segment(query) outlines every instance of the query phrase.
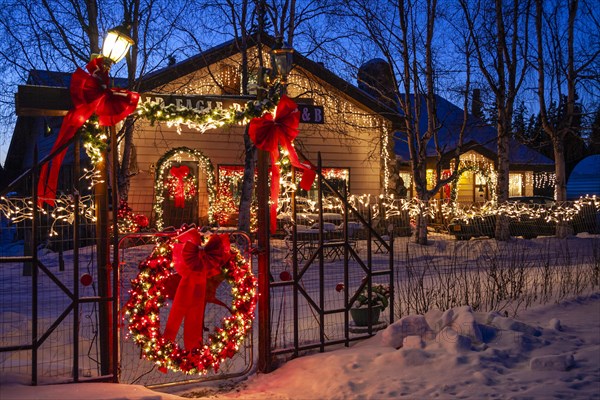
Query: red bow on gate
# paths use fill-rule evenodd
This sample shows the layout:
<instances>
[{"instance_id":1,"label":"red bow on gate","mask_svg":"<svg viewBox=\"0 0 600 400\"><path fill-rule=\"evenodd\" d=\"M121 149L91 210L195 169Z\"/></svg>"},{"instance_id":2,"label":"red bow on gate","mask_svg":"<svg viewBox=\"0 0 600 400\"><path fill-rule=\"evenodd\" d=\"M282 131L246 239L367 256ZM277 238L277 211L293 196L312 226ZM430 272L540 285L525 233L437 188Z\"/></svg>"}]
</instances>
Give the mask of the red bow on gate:
<instances>
[{"instance_id":1,"label":"red bow on gate","mask_svg":"<svg viewBox=\"0 0 600 400\"><path fill-rule=\"evenodd\" d=\"M184 208L185 204L185 190L184 179L189 173L189 167L185 165L182 165L178 167L172 167L170 170L170 175L177 179L174 196L175 206L179 208Z\"/></svg>"},{"instance_id":2,"label":"red bow on gate","mask_svg":"<svg viewBox=\"0 0 600 400\"><path fill-rule=\"evenodd\" d=\"M104 65L104 60L101 56L89 62L86 67L88 72L78 68L71 78L70 92L73 104L73 108L68 112L63 121L60 131L51 151L53 152L72 139L77 131L94 112L98 115L100 126L111 126L116 124L132 113L136 109L139 98L138 93L120 89L109 89L109 81L108 70ZM49 162L42 166L38 183L38 206L45 202L54 207L57 185L58 175L60 167L66 153L66 148Z\"/></svg>"},{"instance_id":3,"label":"red bow on gate","mask_svg":"<svg viewBox=\"0 0 600 400\"><path fill-rule=\"evenodd\" d=\"M269 113L266 114L262 117L252 119L249 126L249 135L257 148L269 152L272 166L271 183L271 189L270 193L271 199L270 217L271 229L274 232L276 228L276 215L279 192L280 169L275 163L279 157L279 142L288 151L291 165L303 171L302 179L300 183L300 188L309 191L316 176L316 174L312 166L308 163L301 163L299 160L292 143L298 134L298 128L300 120L300 115L296 103L291 100L287 96L283 95L278 103L275 116Z\"/></svg>"},{"instance_id":4,"label":"red bow on gate","mask_svg":"<svg viewBox=\"0 0 600 400\"><path fill-rule=\"evenodd\" d=\"M178 236L177 243L173 245L172 258L177 272L181 277L168 318L163 337L168 340L175 340L180 326L185 317L184 330L184 346L188 350L201 346L204 327L204 316L206 303L209 302L225 306L222 302L216 299L216 290L223 279L221 267L232 259L228 235L211 235L205 246L201 247L202 235L194 228Z\"/></svg>"}]
</instances>

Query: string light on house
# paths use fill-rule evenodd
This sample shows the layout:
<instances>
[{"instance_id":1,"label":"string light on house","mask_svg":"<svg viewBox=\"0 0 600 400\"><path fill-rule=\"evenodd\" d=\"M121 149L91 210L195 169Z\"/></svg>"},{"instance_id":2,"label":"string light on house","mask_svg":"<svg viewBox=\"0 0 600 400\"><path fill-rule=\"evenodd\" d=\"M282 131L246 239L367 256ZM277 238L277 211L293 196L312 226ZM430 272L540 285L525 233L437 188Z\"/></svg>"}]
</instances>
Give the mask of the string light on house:
<instances>
[{"instance_id":1,"label":"string light on house","mask_svg":"<svg viewBox=\"0 0 600 400\"><path fill-rule=\"evenodd\" d=\"M555 187L556 183L555 179L556 179L555 173L551 172L540 172L533 174L533 184L534 188L542 189L544 188Z\"/></svg>"}]
</instances>

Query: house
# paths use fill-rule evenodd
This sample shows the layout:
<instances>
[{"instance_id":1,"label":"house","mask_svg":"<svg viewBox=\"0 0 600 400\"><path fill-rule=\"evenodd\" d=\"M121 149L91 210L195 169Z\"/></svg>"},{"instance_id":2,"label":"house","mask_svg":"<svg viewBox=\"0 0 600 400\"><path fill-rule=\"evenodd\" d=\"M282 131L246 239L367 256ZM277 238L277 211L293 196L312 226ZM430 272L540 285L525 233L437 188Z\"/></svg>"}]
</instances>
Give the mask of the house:
<instances>
[{"instance_id":1,"label":"house","mask_svg":"<svg viewBox=\"0 0 600 400\"><path fill-rule=\"evenodd\" d=\"M147 215L160 227L179 226L182 222L204 224L214 222L219 212L236 204L236 193L244 163L244 126L226 126L201 133L184 125L177 128L164 123L152 125L148 120L140 119L136 122L133 142L135 147L136 173L132 178L128 199L129 206L139 213ZM322 107L324 124L301 123L295 145L306 159L315 164L320 153L324 170L332 179L344 179L353 193L381 194L385 189L385 174L380 173L390 161L381 156L392 128L398 118L395 112L353 85L340 78L319 64L294 52L294 66L288 78L287 94L299 103ZM166 102L170 96L178 96L178 105L198 108L208 108L233 106L241 109L247 99L240 97L240 76L241 54L232 41L143 77L140 90L143 102ZM20 133L14 136L7 160L12 167L21 171L32 165L30 157L35 143L39 144L40 159L47 154L60 125L58 121L49 121L45 118L31 118L37 125L30 125L27 134ZM258 47L254 45L248 50L250 75L258 75ZM184 189L184 199L176 201L172 188L172 183L180 183ZM268 37L263 39L263 58L275 43ZM206 100L197 100L197 95L207 96ZM62 168L68 172L68 158ZM45 123L51 128L42 129Z\"/></svg>"},{"instance_id":2,"label":"house","mask_svg":"<svg viewBox=\"0 0 600 400\"><path fill-rule=\"evenodd\" d=\"M468 204L487 201L493 197L497 159L497 130L477 118L481 105L478 88L473 91L472 112L465 117L464 111L439 95L435 96L438 123L437 140L431 139L426 146L428 188L433 187L439 158L443 178L451 176L451 171L458 167L454 165L456 150L459 145L459 135L464 126L463 144L460 150L460 162L459 169L464 170L455 185L446 185L435 197L446 199L453 197L460 203ZM554 187L554 161L511 138L509 153L509 196L530 196L536 194L552 194ZM397 93L394 89L389 64L383 59L375 58L365 63L359 70L359 87L376 98L402 113ZM396 166L400 179L396 191L401 197L412 198L416 195L410 166L411 159L405 125L398 125L394 133L393 151L397 162ZM428 130L428 116L425 98L416 98L411 94L407 98L413 108L419 99L419 119L416 124L421 135ZM400 94L401 100L405 98L405 94Z\"/></svg>"},{"instance_id":3,"label":"house","mask_svg":"<svg viewBox=\"0 0 600 400\"><path fill-rule=\"evenodd\" d=\"M470 168L460 176L456 185L456 200L461 203L485 202L491 199L494 188L495 179L494 175L497 163L497 130L469 113L466 121L460 158L462 166ZM509 146L509 197L528 196L544 193L549 187L552 195L554 187L554 161L511 138ZM464 111L440 96L436 96L437 115L440 127L438 131L438 144L441 150L442 174L450 174L450 170L455 168L453 159L464 119ZM400 167L400 174L405 182L412 182L409 167L410 156L405 133L400 131L396 133L395 151ZM435 140L430 140L427 146L428 167L427 171L428 181L433 181L437 154ZM427 129L427 112L425 106L425 101L421 101L421 112L418 126L422 133ZM451 189L449 185L438 194L439 198L449 198ZM414 105L414 96L410 95L410 102Z\"/></svg>"},{"instance_id":4,"label":"house","mask_svg":"<svg viewBox=\"0 0 600 400\"><path fill-rule=\"evenodd\" d=\"M169 124L152 124L143 118L136 121L134 134L135 164L128 199L129 206L138 213L148 216L157 227L178 226L183 222L208 223L234 223L230 219L237 206L245 156L243 135L245 126L226 126L201 133L187 126L174 127ZM414 193L408 163L410 158L402 139L402 119L394 108L366 91L342 79L320 64L294 52L294 67L289 75L287 93L301 105L322 106L323 124L301 123L295 146L307 160L315 163L320 153L325 174L334 181L345 181L351 193L377 195L394 190L391 174L399 166L400 176L408 186L408 198ZM241 55L233 40L183 61L144 76L141 83L142 102L162 103L174 99L178 106L207 109L232 106L241 109L249 98L241 96ZM462 202L478 201L490 198L490 179L483 174L485 165L494 165L496 131L470 116L465 137L465 146L461 159L481 166L476 170L462 175L458 183L458 200ZM6 161L7 169L22 171L32 166L33 147L37 144L41 159L48 153L59 129L61 120L57 117L19 117ZM534 193L537 174L551 172L553 161L515 142L511 154L511 195L529 195ZM446 153L450 155L455 145L457 129L462 121L462 110L438 96L438 113L441 125L439 136ZM29 84L67 86L71 74L33 71ZM258 73L258 48L255 43L248 50L248 69L255 82ZM263 37L262 57L266 66L269 51L275 44L273 38ZM62 177L69 176L73 156L68 154L61 171ZM448 198L450 191L447 187L439 196ZM177 185L183 189L178 199L175 191ZM420 124L426 124L426 115L422 112ZM428 148L428 154L433 158L433 148Z\"/></svg>"}]
</instances>

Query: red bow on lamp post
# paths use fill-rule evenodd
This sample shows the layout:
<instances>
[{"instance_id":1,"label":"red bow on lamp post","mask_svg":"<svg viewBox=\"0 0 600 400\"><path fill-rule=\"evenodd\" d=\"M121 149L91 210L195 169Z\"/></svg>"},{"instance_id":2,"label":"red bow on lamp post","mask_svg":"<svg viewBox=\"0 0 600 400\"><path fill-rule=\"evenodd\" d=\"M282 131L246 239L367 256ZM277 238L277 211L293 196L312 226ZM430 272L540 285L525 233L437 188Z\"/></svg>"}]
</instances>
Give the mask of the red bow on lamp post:
<instances>
[{"instance_id":1,"label":"red bow on lamp post","mask_svg":"<svg viewBox=\"0 0 600 400\"><path fill-rule=\"evenodd\" d=\"M309 191L317 174L309 163L301 163L299 160L292 143L298 134L298 128L300 120L300 115L296 103L290 99L284 94L280 100L276 108L275 117L270 112L261 117L252 119L249 126L249 136L257 148L269 152L272 166L270 195L271 199L270 212L271 231L276 231L276 213L278 204L280 171L276 163L279 157L279 144L288 151L291 165L303 171L300 187L305 190Z\"/></svg>"},{"instance_id":2,"label":"red bow on lamp post","mask_svg":"<svg viewBox=\"0 0 600 400\"><path fill-rule=\"evenodd\" d=\"M166 340L175 340L180 326L185 319L183 336L185 349L189 350L202 346L205 307L208 302L221 305L225 307L227 306L216 298L216 290L224 278L221 271L221 267L232 260L229 238L227 235L211 235L205 246L201 246L203 241L202 236L197 229L191 229L178 236L177 241L173 246L172 258L176 270L181 279L177 287L163 336Z\"/></svg>"},{"instance_id":3,"label":"red bow on lamp post","mask_svg":"<svg viewBox=\"0 0 600 400\"><path fill-rule=\"evenodd\" d=\"M79 68L73 74L71 78L70 91L73 107L64 118L59 134L52 148L51 153L72 139L77 131L93 113L98 114L100 126L113 126L135 111L139 100L139 94L121 89L114 89L109 87L109 80L108 71L103 57L98 57L89 62L86 67L87 72ZM42 166L38 183L38 205L42 206L44 202L54 207L59 170L66 153L66 148L49 162Z\"/></svg>"}]
</instances>

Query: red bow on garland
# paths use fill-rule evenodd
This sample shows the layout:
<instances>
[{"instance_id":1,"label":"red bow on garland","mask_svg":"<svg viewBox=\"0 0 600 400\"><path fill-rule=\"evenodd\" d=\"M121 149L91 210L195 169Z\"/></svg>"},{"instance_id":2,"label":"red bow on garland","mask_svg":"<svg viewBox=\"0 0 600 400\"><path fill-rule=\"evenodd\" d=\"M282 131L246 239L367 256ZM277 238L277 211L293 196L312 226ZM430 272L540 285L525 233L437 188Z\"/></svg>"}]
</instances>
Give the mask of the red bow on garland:
<instances>
[{"instance_id":1,"label":"red bow on garland","mask_svg":"<svg viewBox=\"0 0 600 400\"><path fill-rule=\"evenodd\" d=\"M98 115L100 126L111 126L116 124L132 113L136 109L139 98L138 93L120 89L109 89L109 81L108 70L104 65L104 60L101 56L89 62L86 67L88 73L79 68L73 74L71 78L70 92L73 104L73 108L68 112L63 121L60 131L51 151L53 152L72 139L77 131L94 112ZM54 207L57 185L58 175L60 167L66 153L66 148L49 162L42 166L38 183L38 206L45 202Z\"/></svg>"},{"instance_id":2,"label":"red bow on garland","mask_svg":"<svg viewBox=\"0 0 600 400\"><path fill-rule=\"evenodd\" d=\"M172 258L177 272L181 278L175 294L163 336L166 340L175 340L180 326L185 318L184 329L184 345L186 349L190 350L202 346L205 307L208 302L228 307L216 298L216 291L223 279L221 267L232 260L229 238L227 235L211 235L206 245L202 247L202 236L197 229L193 228L178 236L177 241L173 246Z\"/></svg>"},{"instance_id":3,"label":"red bow on garland","mask_svg":"<svg viewBox=\"0 0 600 400\"><path fill-rule=\"evenodd\" d=\"M185 208L185 188L184 179L189 173L189 167L185 165L182 165L178 167L172 167L170 170L170 175L177 179L174 196L175 207L180 208Z\"/></svg>"},{"instance_id":4,"label":"red bow on garland","mask_svg":"<svg viewBox=\"0 0 600 400\"><path fill-rule=\"evenodd\" d=\"M279 157L279 142L288 151L291 165L303 171L300 187L305 190L309 191L316 176L314 169L309 163L301 163L299 160L292 143L298 134L298 128L300 120L300 115L296 103L291 100L287 96L283 95L278 103L275 117L270 112L261 117L252 119L249 126L249 135L257 148L266 151L270 153L272 167L271 180L271 189L270 194L271 198L270 219L272 232L276 231L276 215L279 192L280 169L275 163Z\"/></svg>"}]
</instances>

